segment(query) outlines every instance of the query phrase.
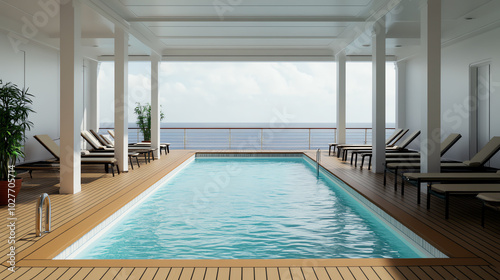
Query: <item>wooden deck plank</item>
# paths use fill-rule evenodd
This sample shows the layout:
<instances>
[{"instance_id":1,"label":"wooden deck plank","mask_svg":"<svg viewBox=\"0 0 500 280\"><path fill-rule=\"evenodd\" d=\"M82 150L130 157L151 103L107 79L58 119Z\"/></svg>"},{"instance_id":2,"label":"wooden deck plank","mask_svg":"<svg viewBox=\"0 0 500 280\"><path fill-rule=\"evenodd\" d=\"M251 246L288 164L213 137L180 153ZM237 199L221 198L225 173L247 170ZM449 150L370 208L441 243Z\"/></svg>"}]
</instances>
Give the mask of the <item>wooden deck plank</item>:
<instances>
[{"instance_id":1,"label":"wooden deck plank","mask_svg":"<svg viewBox=\"0 0 500 280\"><path fill-rule=\"evenodd\" d=\"M58 279L63 280L68 280L70 279L79 272L81 268L70 268L66 270Z\"/></svg>"},{"instance_id":2,"label":"wooden deck plank","mask_svg":"<svg viewBox=\"0 0 500 280\"><path fill-rule=\"evenodd\" d=\"M11 279L31 279L37 276L38 274L42 272L44 268L40 268L36 267L34 268L28 269L25 273L16 275L10 275L15 277ZM9 279L9 277L5 278L8 279Z\"/></svg>"},{"instance_id":3,"label":"wooden deck plank","mask_svg":"<svg viewBox=\"0 0 500 280\"><path fill-rule=\"evenodd\" d=\"M254 280L254 268L252 268L244 267L242 273L242 279L245 280Z\"/></svg>"},{"instance_id":4,"label":"wooden deck plank","mask_svg":"<svg viewBox=\"0 0 500 280\"><path fill-rule=\"evenodd\" d=\"M440 275L445 279L451 279L455 277L447 270L444 267L440 266L433 266L432 268Z\"/></svg>"},{"instance_id":5,"label":"wooden deck plank","mask_svg":"<svg viewBox=\"0 0 500 280\"><path fill-rule=\"evenodd\" d=\"M292 278L291 272L289 267L279 267L278 269L280 280L291 280Z\"/></svg>"},{"instance_id":6,"label":"wooden deck plank","mask_svg":"<svg viewBox=\"0 0 500 280\"><path fill-rule=\"evenodd\" d=\"M141 278L141 280L153 280L155 276L159 269L157 268L147 268ZM166 278L165 276L164 280Z\"/></svg>"},{"instance_id":7,"label":"wooden deck plank","mask_svg":"<svg viewBox=\"0 0 500 280\"><path fill-rule=\"evenodd\" d=\"M269 267L266 269L267 275L267 279L270 280L280 280L279 275L278 269L275 267Z\"/></svg>"},{"instance_id":8,"label":"wooden deck plank","mask_svg":"<svg viewBox=\"0 0 500 280\"><path fill-rule=\"evenodd\" d=\"M135 268L129 267L125 267L121 269L115 277L114 279L128 279L129 277L132 273L134 269Z\"/></svg>"},{"instance_id":9,"label":"wooden deck plank","mask_svg":"<svg viewBox=\"0 0 500 280\"><path fill-rule=\"evenodd\" d=\"M394 279L387 271L384 267L372 267L372 268L375 272L379 278L384 280L387 279Z\"/></svg>"},{"instance_id":10,"label":"wooden deck plank","mask_svg":"<svg viewBox=\"0 0 500 280\"><path fill-rule=\"evenodd\" d=\"M217 279L218 269L219 268L215 268L211 267L212 268L207 268L205 276L205 280L215 280Z\"/></svg>"},{"instance_id":11,"label":"wooden deck plank","mask_svg":"<svg viewBox=\"0 0 500 280\"><path fill-rule=\"evenodd\" d=\"M352 273L349 269L348 267L338 267L338 271L340 272L341 276L344 280L355 280L355 278Z\"/></svg>"},{"instance_id":12,"label":"wooden deck plank","mask_svg":"<svg viewBox=\"0 0 500 280\"><path fill-rule=\"evenodd\" d=\"M465 266L456 266L457 269L466 276L472 279L474 279L479 277L480 276L473 271L467 267Z\"/></svg>"},{"instance_id":13,"label":"wooden deck plank","mask_svg":"<svg viewBox=\"0 0 500 280\"><path fill-rule=\"evenodd\" d=\"M415 267L413 266L408 268L419 278L417 279L426 279L433 280L433 278L429 276L426 272L419 267Z\"/></svg>"},{"instance_id":14,"label":"wooden deck plank","mask_svg":"<svg viewBox=\"0 0 500 280\"><path fill-rule=\"evenodd\" d=\"M456 268L457 267L451 266L446 266L443 268L450 272L451 275L453 275L453 277L459 280L471 279L465 275Z\"/></svg>"},{"instance_id":15,"label":"wooden deck plank","mask_svg":"<svg viewBox=\"0 0 500 280\"><path fill-rule=\"evenodd\" d=\"M304 276L301 268L299 267L291 267L290 270L291 276L293 280L304 280Z\"/></svg>"},{"instance_id":16,"label":"wooden deck plank","mask_svg":"<svg viewBox=\"0 0 500 280\"><path fill-rule=\"evenodd\" d=\"M144 273L146 270L146 268L134 268L133 270L127 279L133 280L138 279L142 279L142 277Z\"/></svg>"},{"instance_id":17,"label":"wooden deck plank","mask_svg":"<svg viewBox=\"0 0 500 280\"><path fill-rule=\"evenodd\" d=\"M121 268L115 267L111 267L113 268L109 268L105 274L99 279L104 280L111 280L115 278L118 274L120 272Z\"/></svg>"},{"instance_id":18,"label":"wooden deck plank","mask_svg":"<svg viewBox=\"0 0 500 280\"><path fill-rule=\"evenodd\" d=\"M380 278L373 269L374 268L368 267L360 267L361 270L368 279L380 279Z\"/></svg>"},{"instance_id":19,"label":"wooden deck plank","mask_svg":"<svg viewBox=\"0 0 500 280\"><path fill-rule=\"evenodd\" d=\"M194 280L203 280L205 276L206 268L195 268L191 279Z\"/></svg>"},{"instance_id":20,"label":"wooden deck plank","mask_svg":"<svg viewBox=\"0 0 500 280\"><path fill-rule=\"evenodd\" d=\"M396 267L385 267L386 270L392 278L396 280L400 280L407 279Z\"/></svg>"},{"instance_id":21,"label":"wooden deck plank","mask_svg":"<svg viewBox=\"0 0 500 280\"><path fill-rule=\"evenodd\" d=\"M51 267L43 269L39 274L32 278L32 280L39 280L48 278L48 276L54 272L57 268Z\"/></svg>"},{"instance_id":22,"label":"wooden deck plank","mask_svg":"<svg viewBox=\"0 0 500 280\"><path fill-rule=\"evenodd\" d=\"M315 273L312 267L302 267L302 270L304 277L305 280L317 280L317 278Z\"/></svg>"},{"instance_id":23,"label":"wooden deck plank","mask_svg":"<svg viewBox=\"0 0 500 280\"><path fill-rule=\"evenodd\" d=\"M82 268L70 279L75 280L81 280L86 278L87 276L94 268Z\"/></svg>"},{"instance_id":24,"label":"wooden deck plank","mask_svg":"<svg viewBox=\"0 0 500 280\"><path fill-rule=\"evenodd\" d=\"M254 271L255 275L255 280L266 279L267 279L267 273L266 268L260 267L256 267Z\"/></svg>"},{"instance_id":25,"label":"wooden deck plank","mask_svg":"<svg viewBox=\"0 0 500 280\"><path fill-rule=\"evenodd\" d=\"M44 279L47 280L55 280L60 278L60 276L64 274L68 269L69 268L58 268L54 270L49 276Z\"/></svg>"},{"instance_id":26,"label":"wooden deck plank","mask_svg":"<svg viewBox=\"0 0 500 280\"><path fill-rule=\"evenodd\" d=\"M194 272L194 268L183 268L181 274L179 278L179 280L190 280Z\"/></svg>"},{"instance_id":27,"label":"wooden deck plank","mask_svg":"<svg viewBox=\"0 0 500 280\"><path fill-rule=\"evenodd\" d=\"M217 280L229 280L230 274L230 268L224 267L223 268L219 268L217 276Z\"/></svg>"},{"instance_id":28,"label":"wooden deck plank","mask_svg":"<svg viewBox=\"0 0 500 280\"><path fill-rule=\"evenodd\" d=\"M159 268L154 276L153 280L163 280L167 279L168 276L171 270L171 268Z\"/></svg>"},{"instance_id":29,"label":"wooden deck plank","mask_svg":"<svg viewBox=\"0 0 500 280\"><path fill-rule=\"evenodd\" d=\"M330 280L330 278L325 268L326 267L313 267L314 271L318 279L319 280Z\"/></svg>"},{"instance_id":30,"label":"wooden deck plank","mask_svg":"<svg viewBox=\"0 0 500 280\"><path fill-rule=\"evenodd\" d=\"M360 267L349 267L349 269L356 280L357 279L361 280L368 279L361 269Z\"/></svg>"},{"instance_id":31,"label":"wooden deck plank","mask_svg":"<svg viewBox=\"0 0 500 280\"><path fill-rule=\"evenodd\" d=\"M231 268L230 269L230 280L242 280L242 272L241 268L237 267L233 267Z\"/></svg>"},{"instance_id":32,"label":"wooden deck plank","mask_svg":"<svg viewBox=\"0 0 500 280\"><path fill-rule=\"evenodd\" d=\"M479 266L469 266L468 268L475 273L480 277L486 280L495 280L499 278L497 277L496 277L491 274L483 268Z\"/></svg>"},{"instance_id":33,"label":"wooden deck plank","mask_svg":"<svg viewBox=\"0 0 500 280\"><path fill-rule=\"evenodd\" d=\"M427 267L427 266L425 267L420 267L430 278L434 280L434 279L437 280L444 279L442 280L446 279L442 276L435 270L431 267Z\"/></svg>"},{"instance_id":34,"label":"wooden deck plank","mask_svg":"<svg viewBox=\"0 0 500 280\"><path fill-rule=\"evenodd\" d=\"M90 273L83 279L101 279L106 273L109 269L110 268L95 268L90 271Z\"/></svg>"},{"instance_id":35,"label":"wooden deck plank","mask_svg":"<svg viewBox=\"0 0 500 280\"><path fill-rule=\"evenodd\" d=\"M176 268L172 268L169 273L168 276L167 280L177 280L179 279L183 269L178 267L174 267Z\"/></svg>"},{"instance_id":36,"label":"wooden deck plank","mask_svg":"<svg viewBox=\"0 0 500 280\"><path fill-rule=\"evenodd\" d=\"M331 280L332 279L343 279L343 278L340 273L337 267L327 267L325 268Z\"/></svg>"}]
</instances>

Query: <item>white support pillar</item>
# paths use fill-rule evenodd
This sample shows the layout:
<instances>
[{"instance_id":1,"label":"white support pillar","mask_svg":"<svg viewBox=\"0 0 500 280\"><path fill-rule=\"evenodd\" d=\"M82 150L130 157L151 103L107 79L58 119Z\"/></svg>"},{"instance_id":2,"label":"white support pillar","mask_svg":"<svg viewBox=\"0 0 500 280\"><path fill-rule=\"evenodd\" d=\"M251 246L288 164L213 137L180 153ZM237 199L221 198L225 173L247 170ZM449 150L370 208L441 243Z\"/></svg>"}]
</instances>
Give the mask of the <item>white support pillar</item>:
<instances>
[{"instance_id":1,"label":"white support pillar","mask_svg":"<svg viewBox=\"0 0 500 280\"><path fill-rule=\"evenodd\" d=\"M426 0L421 10L421 40L423 56L425 61L424 78L424 85L425 91L422 95L422 130L421 153L421 172L425 173L430 172L440 172L440 145L441 139L440 135L441 119L441 99L440 101L441 92L441 0Z\"/></svg>"},{"instance_id":2,"label":"white support pillar","mask_svg":"<svg viewBox=\"0 0 500 280\"><path fill-rule=\"evenodd\" d=\"M386 71L386 54L385 17L383 17L375 23L372 35L372 109L372 171L375 173L380 173L384 171L385 153L385 127L385 109Z\"/></svg>"},{"instance_id":3,"label":"white support pillar","mask_svg":"<svg viewBox=\"0 0 500 280\"><path fill-rule=\"evenodd\" d=\"M337 118L336 122L337 128L337 137L336 142L342 144L346 143L346 55L343 51L336 55L337 77Z\"/></svg>"},{"instance_id":4,"label":"white support pillar","mask_svg":"<svg viewBox=\"0 0 500 280\"><path fill-rule=\"evenodd\" d=\"M396 121L395 128L406 128L406 61L399 61L395 63L396 77Z\"/></svg>"},{"instance_id":5,"label":"white support pillar","mask_svg":"<svg viewBox=\"0 0 500 280\"><path fill-rule=\"evenodd\" d=\"M154 153L155 158L160 158L160 117L159 86L158 81L159 69L160 55L152 53L151 58L151 118L151 146L156 149Z\"/></svg>"},{"instance_id":6,"label":"white support pillar","mask_svg":"<svg viewBox=\"0 0 500 280\"><path fill-rule=\"evenodd\" d=\"M115 134L115 157L118 161L119 168L124 172L128 172L128 40L129 36L127 32L120 27L115 26L115 108L115 117L114 121L115 127L114 126Z\"/></svg>"},{"instance_id":7,"label":"white support pillar","mask_svg":"<svg viewBox=\"0 0 500 280\"><path fill-rule=\"evenodd\" d=\"M89 72L88 70L89 76L89 80L90 90L89 88L90 96L90 102L88 110L89 114L89 119L88 128L98 132L100 127L99 116L99 96L97 90L97 82L98 76L99 62L90 60L88 62Z\"/></svg>"},{"instance_id":8,"label":"white support pillar","mask_svg":"<svg viewBox=\"0 0 500 280\"><path fill-rule=\"evenodd\" d=\"M81 141L80 130L83 119L83 112L81 106L83 95L83 60L81 52L81 5L79 1L75 0L70 0L60 4L60 187L59 192L66 194L73 194L81 191L81 160L80 149Z\"/></svg>"}]
</instances>

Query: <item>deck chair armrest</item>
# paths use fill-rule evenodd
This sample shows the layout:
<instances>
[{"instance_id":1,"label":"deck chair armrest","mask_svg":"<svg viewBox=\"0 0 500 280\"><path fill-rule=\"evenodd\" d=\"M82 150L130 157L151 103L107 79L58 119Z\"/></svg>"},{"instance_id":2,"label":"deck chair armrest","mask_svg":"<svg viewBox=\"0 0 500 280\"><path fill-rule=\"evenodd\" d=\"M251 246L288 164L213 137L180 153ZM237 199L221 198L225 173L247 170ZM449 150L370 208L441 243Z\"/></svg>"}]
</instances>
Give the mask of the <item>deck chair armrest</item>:
<instances>
[{"instance_id":1,"label":"deck chair armrest","mask_svg":"<svg viewBox=\"0 0 500 280\"><path fill-rule=\"evenodd\" d=\"M468 161L464 161L463 163L470 167L478 167L482 165L480 162L474 162Z\"/></svg>"}]
</instances>

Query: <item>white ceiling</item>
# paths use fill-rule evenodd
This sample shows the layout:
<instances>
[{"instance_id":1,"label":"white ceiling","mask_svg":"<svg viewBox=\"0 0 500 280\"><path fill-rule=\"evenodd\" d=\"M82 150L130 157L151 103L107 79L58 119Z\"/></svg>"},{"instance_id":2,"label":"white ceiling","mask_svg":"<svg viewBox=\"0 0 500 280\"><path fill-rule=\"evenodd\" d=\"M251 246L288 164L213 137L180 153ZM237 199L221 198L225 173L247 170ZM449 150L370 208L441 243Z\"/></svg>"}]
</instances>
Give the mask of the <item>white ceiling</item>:
<instances>
[{"instance_id":1,"label":"white ceiling","mask_svg":"<svg viewBox=\"0 0 500 280\"><path fill-rule=\"evenodd\" d=\"M332 59L333 54L344 49L351 55L370 55L371 49L369 39L358 36L379 16L386 15L387 25L387 54L402 57L409 55L418 48L420 32L420 10L423 0L209 0L82 0L82 44L86 57L98 58L113 55L113 39L114 25L118 24L128 29L130 34L130 55L149 55L151 50L162 54L166 60L224 60L241 59L298 60L302 59L315 60ZM58 49L59 41L59 15L46 10L39 4L47 1L25 0L0 0L0 28L24 36ZM500 1L490 0L443 0L442 17L443 42L448 43L500 25Z\"/></svg>"}]
</instances>

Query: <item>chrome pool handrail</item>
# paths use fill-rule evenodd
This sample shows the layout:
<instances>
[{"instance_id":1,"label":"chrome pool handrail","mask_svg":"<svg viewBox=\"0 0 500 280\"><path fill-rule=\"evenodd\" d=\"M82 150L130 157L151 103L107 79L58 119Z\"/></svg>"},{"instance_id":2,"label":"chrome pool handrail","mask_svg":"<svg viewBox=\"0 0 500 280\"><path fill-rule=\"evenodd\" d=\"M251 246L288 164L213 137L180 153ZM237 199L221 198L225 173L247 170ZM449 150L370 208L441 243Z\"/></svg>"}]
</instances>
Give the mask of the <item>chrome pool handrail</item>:
<instances>
[{"instance_id":1,"label":"chrome pool handrail","mask_svg":"<svg viewBox=\"0 0 500 280\"><path fill-rule=\"evenodd\" d=\"M36 209L36 217L35 221L36 225L36 236L41 237L42 233L46 233L50 232L51 228L51 205L49 195L46 193L42 193L44 194L41 194L37 202ZM46 214L45 225L45 231L42 231L42 225L43 207L45 203L46 208L45 210Z\"/></svg>"}]
</instances>

